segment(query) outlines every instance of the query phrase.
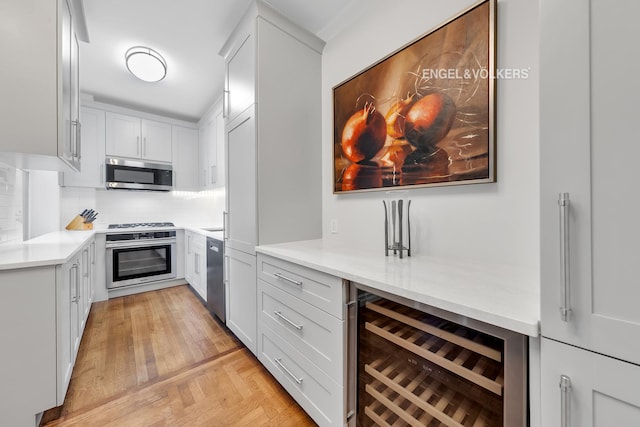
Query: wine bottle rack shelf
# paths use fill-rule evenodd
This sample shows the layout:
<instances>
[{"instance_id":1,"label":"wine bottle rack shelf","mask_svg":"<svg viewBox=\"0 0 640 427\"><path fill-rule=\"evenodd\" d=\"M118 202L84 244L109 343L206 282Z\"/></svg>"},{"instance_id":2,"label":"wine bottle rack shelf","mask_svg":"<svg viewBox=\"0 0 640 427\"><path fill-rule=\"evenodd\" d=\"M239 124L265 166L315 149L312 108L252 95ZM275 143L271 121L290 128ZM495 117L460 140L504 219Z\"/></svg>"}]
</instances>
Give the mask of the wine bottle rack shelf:
<instances>
[{"instance_id":1,"label":"wine bottle rack shelf","mask_svg":"<svg viewBox=\"0 0 640 427\"><path fill-rule=\"evenodd\" d=\"M365 386L366 393L372 397L373 403L365 407L365 414L377 424L384 426L406 425L419 426L484 427L501 425L500 415L490 411L489 406L478 402L433 378L427 370L417 371L407 368L406 363L394 358L384 358L365 365L365 371L373 380Z\"/></svg>"},{"instance_id":2,"label":"wine bottle rack shelf","mask_svg":"<svg viewBox=\"0 0 640 427\"><path fill-rule=\"evenodd\" d=\"M504 382L502 365L492 360L442 339L425 333L401 322L386 317L382 317L365 324L367 330L419 356L488 390L497 395L501 396Z\"/></svg>"}]
</instances>

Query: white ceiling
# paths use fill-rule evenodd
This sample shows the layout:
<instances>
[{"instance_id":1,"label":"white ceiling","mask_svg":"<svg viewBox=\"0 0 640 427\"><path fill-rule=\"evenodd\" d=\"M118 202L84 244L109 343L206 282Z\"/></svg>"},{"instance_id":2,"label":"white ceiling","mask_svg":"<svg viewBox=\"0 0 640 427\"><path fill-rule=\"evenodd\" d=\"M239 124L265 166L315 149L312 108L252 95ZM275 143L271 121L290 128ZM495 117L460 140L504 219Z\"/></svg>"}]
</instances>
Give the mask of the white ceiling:
<instances>
[{"instance_id":1,"label":"white ceiling","mask_svg":"<svg viewBox=\"0 0 640 427\"><path fill-rule=\"evenodd\" d=\"M197 121L222 92L224 76L224 63L218 52L252 0L83 0L84 8L90 43L80 42L80 64L81 92L94 96L95 101L105 102L191 121ZM351 0L267 0L270 5L296 23L317 35L346 9ZM124 61L125 50L138 45L147 46L160 52L168 62L167 78L157 83L148 83L138 80L127 71Z\"/></svg>"}]
</instances>

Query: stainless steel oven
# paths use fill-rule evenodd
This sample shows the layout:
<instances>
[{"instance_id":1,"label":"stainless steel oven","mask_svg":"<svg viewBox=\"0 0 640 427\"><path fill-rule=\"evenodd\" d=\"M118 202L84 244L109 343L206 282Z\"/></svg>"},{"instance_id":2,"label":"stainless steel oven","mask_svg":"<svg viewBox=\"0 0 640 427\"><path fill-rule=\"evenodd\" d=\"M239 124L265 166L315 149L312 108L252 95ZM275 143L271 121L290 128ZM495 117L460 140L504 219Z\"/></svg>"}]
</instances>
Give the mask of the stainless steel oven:
<instances>
[{"instance_id":1,"label":"stainless steel oven","mask_svg":"<svg viewBox=\"0 0 640 427\"><path fill-rule=\"evenodd\" d=\"M106 189L113 189L140 190L165 191L171 191L173 183L173 174L171 164L152 163L126 159L111 158L107 158L105 163L106 173Z\"/></svg>"},{"instance_id":2,"label":"stainless steel oven","mask_svg":"<svg viewBox=\"0 0 640 427\"><path fill-rule=\"evenodd\" d=\"M106 235L106 264L107 288L110 289L175 278L177 266L177 249L176 230L166 231L140 231L111 233Z\"/></svg>"}]
</instances>

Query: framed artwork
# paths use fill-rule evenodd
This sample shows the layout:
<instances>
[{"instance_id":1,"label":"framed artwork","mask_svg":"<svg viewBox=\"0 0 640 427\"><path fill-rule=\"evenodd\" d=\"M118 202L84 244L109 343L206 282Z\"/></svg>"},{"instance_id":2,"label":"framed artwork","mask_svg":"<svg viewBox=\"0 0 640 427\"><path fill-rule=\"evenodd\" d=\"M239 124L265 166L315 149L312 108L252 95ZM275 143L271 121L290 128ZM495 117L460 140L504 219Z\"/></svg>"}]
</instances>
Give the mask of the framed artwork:
<instances>
[{"instance_id":1,"label":"framed artwork","mask_svg":"<svg viewBox=\"0 0 640 427\"><path fill-rule=\"evenodd\" d=\"M495 62L495 0L483 0L416 40L333 88L334 136L334 193L415 187L495 182L494 90Z\"/></svg>"}]
</instances>

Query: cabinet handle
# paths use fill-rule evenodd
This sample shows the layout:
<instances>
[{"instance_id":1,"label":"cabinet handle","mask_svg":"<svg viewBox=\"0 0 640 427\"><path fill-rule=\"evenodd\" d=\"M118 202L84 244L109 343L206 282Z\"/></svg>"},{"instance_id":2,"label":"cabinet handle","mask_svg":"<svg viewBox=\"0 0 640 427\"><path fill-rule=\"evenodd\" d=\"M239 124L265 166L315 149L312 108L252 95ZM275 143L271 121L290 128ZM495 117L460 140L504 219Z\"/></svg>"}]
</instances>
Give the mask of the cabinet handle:
<instances>
[{"instance_id":1,"label":"cabinet handle","mask_svg":"<svg viewBox=\"0 0 640 427\"><path fill-rule=\"evenodd\" d=\"M227 228L228 219L227 221L228 213L227 211L223 211L223 240L226 242L228 239Z\"/></svg>"},{"instance_id":2,"label":"cabinet handle","mask_svg":"<svg viewBox=\"0 0 640 427\"><path fill-rule=\"evenodd\" d=\"M303 326L304 325L299 325L293 322L282 314L282 313L278 311L274 311L274 314L283 320L287 323L292 326L298 330L302 330Z\"/></svg>"},{"instance_id":3,"label":"cabinet handle","mask_svg":"<svg viewBox=\"0 0 640 427\"><path fill-rule=\"evenodd\" d=\"M141 149L140 138L138 135L136 138L136 155L139 156L141 155L140 150Z\"/></svg>"},{"instance_id":4,"label":"cabinet handle","mask_svg":"<svg viewBox=\"0 0 640 427\"><path fill-rule=\"evenodd\" d=\"M147 138L145 137L143 138L142 149L142 156L145 157L146 157L146 146Z\"/></svg>"},{"instance_id":5,"label":"cabinet handle","mask_svg":"<svg viewBox=\"0 0 640 427\"><path fill-rule=\"evenodd\" d=\"M294 284L298 286L302 286L303 282L292 279L286 276L281 273L273 273L273 275L277 278L284 280L290 283Z\"/></svg>"},{"instance_id":6,"label":"cabinet handle","mask_svg":"<svg viewBox=\"0 0 640 427\"><path fill-rule=\"evenodd\" d=\"M199 253L195 253L194 256L194 261L195 265L194 268L195 274L199 275L200 274L199 267Z\"/></svg>"},{"instance_id":7,"label":"cabinet handle","mask_svg":"<svg viewBox=\"0 0 640 427\"><path fill-rule=\"evenodd\" d=\"M561 286L560 293L560 313L562 321L568 322L571 310L570 305L570 251L569 244L570 240L569 223L569 210L570 204L569 193L560 193L558 201L559 208L560 222L560 282Z\"/></svg>"},{"instance_id":8,"label":"cabinet handle","mask_svg":"<svg viewBox=\"0 0 640 427\"><path fill-rule=\"evenodd\" d=\"M226 119L228 116L228 110L227 112L228 103L227 98L229 94L229 91L227 90L223 90L223 94L222 101L223 105L222 107L223 119Z\"/></svg>"},{"instance_id":9,"label":"cabinet handle","mask_svg":"<svg viewBox=\"0 0 640 427\"><path fill-rule=\"evenodd\" d=\"M303 380L303 378L299 378L297 377L282 363L281 358L274 358L274 360L290 377L295 380L297 384L302 384Z\"/></svg>"},{"instance_id":10,"label":"cabinet handle","mask_svg":"<svg viewBox=\"0 0 640 427\"><path fill-rule=\"evenodd\" d=\"M74 264L71 268L70 273L72 272L76 273L72 275L73 281L74 292L74 296L71 298L71 302L74 303L78 303L80 299L79 292L78 284L79 280L78 273L79 269L79 265L78 264Z\"/></svg>"},{"instance_id":11,"label":"cabinet handle","mask_svg":"<svg viewBox=\"0 0 640 427\"><path fill-rule=\"evenodd\" d=\"M561 427L570 427L570 394L572 389L571 385L571 381L569 377L565 375L561 375L559 384L561 392Z\"/></svg>"}]
</instances>

